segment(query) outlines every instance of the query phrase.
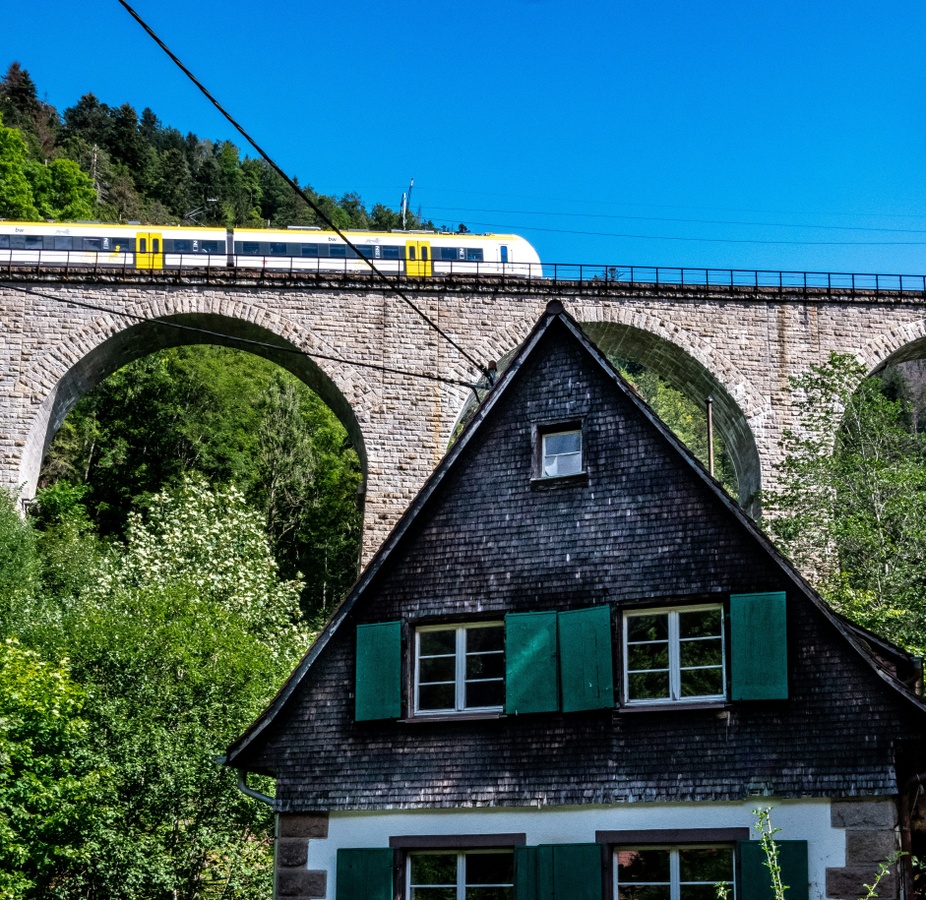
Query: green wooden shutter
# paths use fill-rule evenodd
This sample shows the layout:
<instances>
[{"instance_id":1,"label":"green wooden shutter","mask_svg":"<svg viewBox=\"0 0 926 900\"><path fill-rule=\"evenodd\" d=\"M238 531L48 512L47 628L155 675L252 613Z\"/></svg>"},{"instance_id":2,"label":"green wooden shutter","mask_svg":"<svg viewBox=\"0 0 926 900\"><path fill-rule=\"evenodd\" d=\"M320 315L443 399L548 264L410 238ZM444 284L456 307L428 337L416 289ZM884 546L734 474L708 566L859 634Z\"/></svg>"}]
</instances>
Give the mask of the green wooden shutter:
<instances>
[{"instance_id":1,"label":"green wooden shutter","mask_svg":"<svg viewBox=\"0 0 926 900\"><path fill-rule=\"evenodd\" d=\"M360 721L400 717L401 711L401 621L357 626L357 648L355 694L356 719Z\"/></svg>"},{"instance_id":2,"label":"green wooden shutter","mask_svg":"<svg viewBox=\"0 0 926 900\"><path fill-rule=\"evenodd\" d=\"M611 625L610 607L604 606L563 612L558 615L558 628L562 699L562 710L566 712L613 707L614 700Z\"/></svg>"},{"instance_id":3,"label":"green wooden shutter","mask_svg":"<svg viewBox=\"0 0 926 900\"><path fill-rule=\"evenodd\" d=\"M392 900L394 883L394 850L387 848L355 849L342 849L337 850L337 865L336 900Z\"/></svg>"},{"instance_id":4,"label":"green wooden shutter","mask_svg":"<svg viewBox=\"0 0 926 900\"><path fill-rule=\"evenodd\" d=\"M505 618L506 688L506 713L511 714L558 711L559 705L557 658L557 614L552 612L508 614Z\"/></svg>"},{"instance_id":5,"label":"green wooden shutter","mask_svg":"<svg viewBox=\"0 0 926 900\"><path fill-rule=\"evenodd\" d=\"M603 890L602 847L598 844L563 844L528 847L515 847L515 900L602 900Z\"/></svg>"},{"instance_id":6,"label":"green wooden shutter","mask_svg":"<svg viewBox=\"0 0 926 900\"><path fill-rule=\"evenodd\" d=\"M766 864L766 855L759 841L745 841L739 843L739 889L738 896L750 900L775 900L770 871ZM782 884L787 886L786 896L788 900L809 900L808 851L807 841L775 841L778 848Z\"/></svg>"},{"instance_id":7,"label":"green wooden shutter","mask_svg":"<svg viewBox=\"0 0 926 900\"><path fill-rule=\"evenodd\" d=\"M730 615L731 633L731 700L753 700L786 699L788 695L787 635L786 618L786 596L784 592L731 595Z\"/></svg>"}]
</instances>

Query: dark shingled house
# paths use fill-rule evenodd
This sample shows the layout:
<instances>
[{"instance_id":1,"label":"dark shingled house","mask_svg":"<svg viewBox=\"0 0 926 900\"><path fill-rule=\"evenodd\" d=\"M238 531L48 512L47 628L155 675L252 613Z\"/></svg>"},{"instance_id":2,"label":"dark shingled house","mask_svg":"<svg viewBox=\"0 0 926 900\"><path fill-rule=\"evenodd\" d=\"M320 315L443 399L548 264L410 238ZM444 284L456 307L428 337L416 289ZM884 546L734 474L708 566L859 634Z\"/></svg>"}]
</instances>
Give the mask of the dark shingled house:
<instances>
[{"instance_id":1,"label":"dark shingled house","mask_svg":"<svg viewBox=\"0 0 926 900\"><path fill-rule=\"evenodd\" d=\"M708 900L721 882L737 900L771 899L753 810L772 806L789 900L858 899L884 857L917 844L919 780L925 768L926 715L917 661L832 612L617 374L559 303L553 302L510 366L269 708L228 751L229 766L276 777L277 897L343 900ZM882 882L879 897L914 897L912 880L901 871Z\"/></svg>"}]
</instances>

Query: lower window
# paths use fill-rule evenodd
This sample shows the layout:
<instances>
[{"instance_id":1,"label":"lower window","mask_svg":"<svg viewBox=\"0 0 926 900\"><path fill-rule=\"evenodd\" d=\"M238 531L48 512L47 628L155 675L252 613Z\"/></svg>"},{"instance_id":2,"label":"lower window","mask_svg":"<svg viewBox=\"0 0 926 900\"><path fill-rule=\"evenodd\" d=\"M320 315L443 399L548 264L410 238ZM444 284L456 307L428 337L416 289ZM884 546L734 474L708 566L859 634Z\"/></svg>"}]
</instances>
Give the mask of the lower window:
<instances>
[{"instance_id":1,"label":"lower window","mask_svg":"<svg viewBox=\"0 0 926 900\"><path fill-rule=\"evenodd\" d=\"M407 880L409 900L514 900L514 858L512 851L440 851L413 853L407 857Z\"/></svg>"},{"instance_id":2,"label":"lower window","mask_svg":"<svg viewBox=\"0 0 926 900\"><path fill-rule=\"evenodd\" d=\"M621 848L615 852L615 899L620 900L716 900L720 895L735 900L734 871L734 847L699 847L661 847Z\"/></svg>"}]
</instances>

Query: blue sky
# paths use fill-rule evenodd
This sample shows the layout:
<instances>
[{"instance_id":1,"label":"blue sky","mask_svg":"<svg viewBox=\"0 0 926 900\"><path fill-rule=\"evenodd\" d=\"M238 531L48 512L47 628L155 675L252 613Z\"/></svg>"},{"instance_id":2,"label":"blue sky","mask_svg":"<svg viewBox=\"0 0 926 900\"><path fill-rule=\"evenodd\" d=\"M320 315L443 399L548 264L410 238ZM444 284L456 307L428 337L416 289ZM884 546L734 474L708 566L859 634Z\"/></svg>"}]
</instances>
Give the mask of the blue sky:
<instances>
[{"instance_id":1,"label":"blue sky","mask_svg":"<svg viewBox=\"0 0 926 900\"><path fill-rule=\"evenodd\" d=\"M411 205L439 224L522 233L548 262L923 274L926 268L926 4L914 0L757 2L504 0L410 4L356 0L261 3L238 0L135 0L134 7L285 169L323 193L358 192L366 202L396 206L411 177L416 181ZM115 0L75 4L57 0L5 0L0 38L0 67L19 59L44 97L62 111L90 91L107 103L151 107L164 123L211 139L241 140Z\"/></svg>"}]
</instances>

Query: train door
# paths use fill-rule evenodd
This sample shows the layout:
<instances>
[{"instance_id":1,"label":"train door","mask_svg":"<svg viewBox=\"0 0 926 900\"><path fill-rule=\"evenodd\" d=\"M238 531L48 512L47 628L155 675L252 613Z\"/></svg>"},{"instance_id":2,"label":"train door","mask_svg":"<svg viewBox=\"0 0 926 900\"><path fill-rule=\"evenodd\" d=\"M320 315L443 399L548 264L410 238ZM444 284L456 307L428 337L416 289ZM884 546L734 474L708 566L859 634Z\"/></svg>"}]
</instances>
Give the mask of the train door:
<instances>
[{"instance_id":1,"label":"train door","mask_svg":"<svg viewBox=\"0 0 926 900\"><path fill-rule=\"evenodd\" d=\"M432 263L430 242L425 241L406 241L406 274L411 277L426 277L432 275Z\"/></svg>"},{"instance_id":2,"label":"train door","mask_svg":"<svg viewBox=\"0 0 926 900\"><path fill-rule=\"evenodd\" d=\"M136 264L137 268L162 269L164 258L162 233L145 233L139 232L136 236Z\"/></svg>"}]
</instances>

